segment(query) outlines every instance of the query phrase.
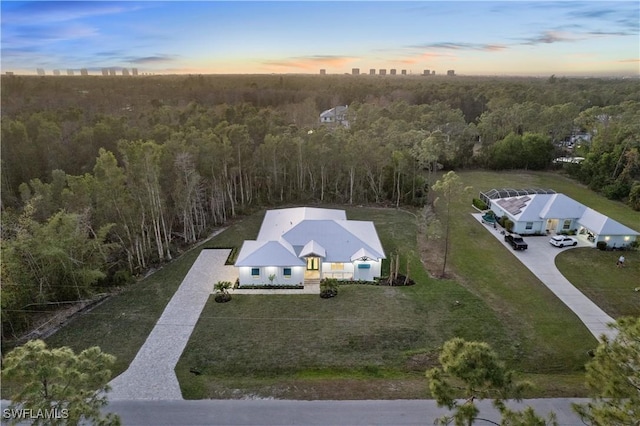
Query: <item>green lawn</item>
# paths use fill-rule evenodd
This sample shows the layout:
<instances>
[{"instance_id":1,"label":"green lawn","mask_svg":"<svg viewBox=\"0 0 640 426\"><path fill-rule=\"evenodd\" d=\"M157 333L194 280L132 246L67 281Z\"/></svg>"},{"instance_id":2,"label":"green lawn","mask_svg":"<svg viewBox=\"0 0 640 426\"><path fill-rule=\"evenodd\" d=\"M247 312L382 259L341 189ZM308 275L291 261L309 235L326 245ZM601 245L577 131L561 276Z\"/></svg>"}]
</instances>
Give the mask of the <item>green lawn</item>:
<instances>
[{"instance_id":1,"label":"green lawn","mask_svg":"<svg viewBox=\"0 0 640 426\"><path fill-rule=\"evenodd\" d=\"M336 299L325 300L314 296L236 296L229 304L208 303L176 370L186 398L215 397L231 398L254 395L308 399L321 398L417 398L427 396L424 370L434 363L439 345L454 336L489 342L509 365L539 386L532 396L583 396L582 376L587 351L597 343L579 320L500 244L471 217L470 201L479 191L497 187L546 187L562 192L632 227L639 214L622 205L605 199L563 177L550 173L462 172L465 184L474 186L473 192L454 206L450 267L453 279L435 280L428 275L418 257L416 219L413 214L392 209L346 207L349 219L373 220L387 253L400 252L403 272L409 259L410 274L418 285L404 288L365 286L344 286ZM77 351L96 344L119 359L113 374L121 373L130 363L202 248L238 247L244 239L255 239L264 214L260 211L230 225L228 230L188 253L74 321L47 340L50 346L68 345ZM614 273L633 275L640 260L631 256L626 269ZM612 292L602 292L601 306L610 300ZM203 372L199 377L188 372L191 367Z\"/></svg>"},{"instance_id":2,"label":"green lawn","mask_svg":"<svg viewBox=\"0 0 640 426\"><path fill-rule=\"evenodd\" d=\"M117 360L113 370L114 376L119 374L127 368L153 328L168 303L202 249L198 248L189 252L146 278L132 285L119 294L111 297L91 311L73 319L69 324L47 339L47 344L54 347L61 346L69 346L77 352L92 346L99 346L105 352L115 355Z\"/></svg>"},{"instance_id":3,"label":"green lawn","mask_svg":"<svg viewBox=\"0 0 640 426\"><path fill-rule=\"evenodd\" d=\"M340 286L338 298L325 300L315 296L236 295L229 304L217 304L210 298L176 369L185 398L216 398L237 396L232 390L242 389L242 395L276 395L299 398L337 398L347 382L368 383L366 395L359 391L360 397L374 398L395 397L425 397L424 371L436 361L439 346L448 338L454 336L488 341L505 348L515 356L517 348L510 346L507 328L487 304L455 281L431 279L420 263L416 250L417 224L413 214L392 209L366 208L346 208L348 218L374 221L387 254L400 252L403 272L409 259L410 275L418 284L408 287L354 285ZM201 372L200 377L190 374L191 368ZM380 387L380 381L389 385Z\"/></svg>"},{"instance_id":4,"label":"green lawn","mask_svg":"<svg viewBox=\"0 0 640 426\"><path fill-rule=\"evenodd\" d=\"M391 209L346 208L349 219L373 220L388 256L399 251L403 272L408 258L411 274L418 285L404 288L365 286L342 286L336 299L323 300L315 296L235 296L231 303L220 305L210 300L176 369L185 398L230 398L251 395L309 399L345 397L343 388L356 384L358 398L418 398L428 396L423 372L436 361L438 348L447 339L456 336L489 342L511 366L539 386L531 395L557 395L572 396L583 394L582 373L588 350L595 346L596 341L578 319L521 264L513 262L512 256L469 215L471 195L457 205L453 225L452 264L458 279L440 280L429 277L418 258L416 215ZM191 368L200 371L199 377L190 373Z\"/></svg>"},{"instance_id":5,"label":"green lawn","mask_svg":"<svg viewBox=\"0 0 640 426\"><path fill-rule=\"evenodd\" d=\"M612 317L617 319L622 316L640 316L640 251L627 252L603 251L590 248L581 248L563 251L556 258L556 264L564 276L571 281L574 285ZM617 268L616 262L621 253L625 255L625 268Z\"/></svg>"},{"instance_id":6,"label":"green lawn","mask_svg":"<svg viewBox=\"0 0 640 426\"><path fill-rule=\"evenodd\" d=\"M535 187L551 188L573 197L571 190L564 177L545 173L499 173L473 172L459 173L465 184L473 187L468 197L455 203L456 214L453 218L451 253L452 267L457 273L461 282L470 290L485 300L508 327L513 344L517 344L520 350L517 356L519 369L524 372L542 373L579 371L586 360L586 352L596 345L596 341L575 315L523 265L515 260L508 250L468 214L474 211L470 206L470 199L478 193L496 187L526 188ZM502 348L497 348L503 357L511 355Z\"/></svg>"},{"instance_id":7,"label":"green lawn","mask_svg":"<svg viewBox=\"0 0 640 426\"><path fill-rule=\"evenodd\" d=\"M183 255L146 278L128 287L121 293L110 298L104 303L87 313L75 319L47 340L49 346L69 346L78 352L90 346L100 346L102 350L118 357L113 372L116 376L126 369L135 356L194 262L203 248L229 248L234 246L237 241L255 237L264 216L264 211L247 217L230 225L228 230Z\"/></svg>"},{"instance_id":8,"label":"green lawn","mask_svg":"<svg viewBox=\"0 0 640 426\"><path fill-rule=\"evenodd\" d=\"M338 298L324 300L314 295L271 296L267 295L236 295L230 303L216 304L211 297L176 369L186 398L216 398L232 396L232 390L245 387L243 394L257 394L264 397L280 393L293 383L301 390L290 397L305 398L305 393L322 381L335 384L334 389L345 381L368 381L372 384L368 397L381 397L374 383L381 380L403 385L414 380L423 380L424 371L432 365L445 335L452 332L470 338L483 338L489 340L503 337L502 327L482 302L452 282L445 282L438 286L428 286L419 299L411 288L355 285L340 286ZM482 319L462 328L461 321L453 321L460 316ZM426 385L417 392L406 397L425 397ZM462 300L461 306L454 306L454 297ZM192 368L203 374L196 377L190 373ZM451 327L460 327L459 334ZM272 383L265 388L265 381Z\"/></svg>"}]
</instances>

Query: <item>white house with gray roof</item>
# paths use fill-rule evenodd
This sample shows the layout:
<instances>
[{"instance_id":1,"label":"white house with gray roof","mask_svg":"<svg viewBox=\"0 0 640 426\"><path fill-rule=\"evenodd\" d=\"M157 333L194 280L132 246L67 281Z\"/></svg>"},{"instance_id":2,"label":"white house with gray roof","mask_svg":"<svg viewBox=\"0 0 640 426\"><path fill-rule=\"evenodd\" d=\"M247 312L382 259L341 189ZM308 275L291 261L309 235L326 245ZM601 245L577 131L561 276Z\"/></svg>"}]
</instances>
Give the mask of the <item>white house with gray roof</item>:
<instances>
[{"instance_id":1,"label":"white house with gray roof","mask_svg":"<svg viewBox=\"0 0 640 426\"><path fill-rule=\"evenodd\" d=\"M568 233L574 230L578 237L584 238L594 245L601 241L605 241L609 247L616 247L627 246L638 238L640 233L582 204L563 194L556 193L552 190L534 189L517 190L511 189L495 189L481 194L481 198L485 201L498 217L507 216L514 224L512 231L522 235Z\"/></svg>"},{"instance_id":2,"label":"white house with gray roof","mask_svg":"<svg viewBox=\"0 0 640 426\"><path fill-rule=\"evenodd\" d=\"M320 123L330 125L342 124L344 127L349 128L349 123L347 115L348 109L347 105L343 106L342 105L323 111L320 115Z\"/></svg>"},{"instance_id":3,"label":"white house with gray roof","mask_svg":"<svg viewBox=\"0 0 640 426\"><path fill-rule=\"evenodd\" d=\"M239 285L294 285L317 281L324 278L371 281L380 276L382 260L386 258L373 222L348 220L344 210L303 207L267 211L256 240L248 240L243 243L234 265L239 269Z\"/></svg>"}]
</instances>

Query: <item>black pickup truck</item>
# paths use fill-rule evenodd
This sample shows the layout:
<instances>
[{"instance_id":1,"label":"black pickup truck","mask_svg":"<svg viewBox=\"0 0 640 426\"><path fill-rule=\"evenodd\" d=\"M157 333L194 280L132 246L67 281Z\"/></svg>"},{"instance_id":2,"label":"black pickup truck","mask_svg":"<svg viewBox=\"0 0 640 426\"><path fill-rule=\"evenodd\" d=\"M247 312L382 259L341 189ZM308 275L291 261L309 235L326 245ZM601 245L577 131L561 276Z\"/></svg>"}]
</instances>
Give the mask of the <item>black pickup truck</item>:
<instances>
[{"instance_id":1,"label":"black pickup truck","mask_svg":"<svg viewBox=\"0 0 640 426\"><path fill-rule=\"evenodd\" d=\"M513 248L515 250L525 250L528 248L528 244L525 242L521 236L514 234L506 234L505 237L505 241L510 244Z\"/></svg>"}]
</instances>

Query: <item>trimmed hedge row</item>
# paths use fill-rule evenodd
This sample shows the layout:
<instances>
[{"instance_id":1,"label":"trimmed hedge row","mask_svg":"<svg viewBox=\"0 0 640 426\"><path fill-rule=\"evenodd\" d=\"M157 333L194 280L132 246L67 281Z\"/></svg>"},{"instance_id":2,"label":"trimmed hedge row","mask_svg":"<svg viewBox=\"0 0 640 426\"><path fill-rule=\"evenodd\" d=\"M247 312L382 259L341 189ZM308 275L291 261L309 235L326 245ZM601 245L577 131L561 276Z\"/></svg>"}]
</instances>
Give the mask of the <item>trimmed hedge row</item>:
<instances>
[{"instance_id":1,"label":"trimmed hedge row","mask_svg":"<svg viewBox=\"0 0 640 426\"><path fill-rule=\"evenodd\" d=\"M242 289L304 289L304 285L300 284L294 285L284 285L264 284L254 284L250 285L239 285L235 288Z\"/></svg>"},{"instance_id":2,"label":"trimmed hedge row","mask_svg":"<svg viewBox=\"0 0 640 426\"><path fill-rule=\"evenodd\" d=\"M473 206L474 206L480 210L486 210L488 209L488 205L485 202L478 198L473 198L472 202Z\"/></svg>"}]
</instances>

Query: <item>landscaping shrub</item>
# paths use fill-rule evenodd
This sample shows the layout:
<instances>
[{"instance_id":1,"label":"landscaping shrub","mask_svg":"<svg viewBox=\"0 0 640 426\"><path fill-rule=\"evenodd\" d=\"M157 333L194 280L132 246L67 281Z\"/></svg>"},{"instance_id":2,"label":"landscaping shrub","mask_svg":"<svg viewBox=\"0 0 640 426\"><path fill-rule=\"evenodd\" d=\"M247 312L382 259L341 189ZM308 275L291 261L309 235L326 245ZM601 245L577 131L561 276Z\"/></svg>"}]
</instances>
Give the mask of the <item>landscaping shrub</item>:
<instances>
[{"instance_id":1,"label":"landscaping shrub","mask_svg":"<svg viewBox=\"0 0 640 426\"><path fill-rule=\"evenodd\" d=\"M607 248L607 243L603 241L598 241L596 245L596 247L600 250L605 251Z\"/></svg>"},{"instance_id":2,"label":"landscaping shrub","mask_svg":"<svg viewBox=\"0 0 640 426\"><path fill-rule=\"evenodd\" d=\"M214 296L214 298L215 302L220 303L225 303L230 301L231 299L231 295L227 293L219 293Z\"/></svg>"},{"instance_id":3,"label":"landscaping shrub","mask_svg":"<svg viewBox=\"0 0 640 426\"><path fill-rule=\"evenodd\" d=\"M320 298L331 298L337 296L338 292L338 279L323 279L320 284Z\"/></svg>"},{"instance_id":4,"label":"landscaping shrub","mask_svg":"<svg viewBox=\"0 0 640 426\"><path fill-rule=\"evenodd\" d=\"M512 232L513 226L514 226L514 222L508 219L506 219L503 226L508 232Z\"/></svg>"},{"instance_id":5,"label":"landscaping shrub","mask_svg":"<svg viewBox=\"0 0 640 426\"><path fill-rule=\"evenodd\" d=\"M488 205L485 202L478 198L473 198L472 202L475 207L480 210L486 210L488 209Z\"/></svg>"},{"instance_id":6,"label":"landscaping shrub","mask_svg":"<svg viewBox=\"0 0 640 426\"><path fill-rule=\"evenodd\" d=\"M336 280L339 286L340 285L370 285L377 286L381 284L380 281L383 280L388 280L388 278L377 278L373 281L359 280L337 279Z\"/></svg>"},{"instance_id":7,"label":"landscaping shrub","mask_svg":"<svg viewBox=\"0 0 640 426\"><path fill-rule=\"evenodd\" d=\"M243 289L303 289L305 285L301 284L288 284L284 285L272 284L251 284L247 285L240 285L236 288Z\"/></svg>"},{"instance_id":8,"label":"landscaping shrub","mask_svg":"<svg viewBox=\"0 0 640 426\"><path fill-rule=\"evenodd\" d=\"M227 302L231 300L231 294L227 291L232 288L233 284L228 281L219 281L213 285L216 292L214 299L216 303L223 303Z\"/></svg>"}]
</instances>

